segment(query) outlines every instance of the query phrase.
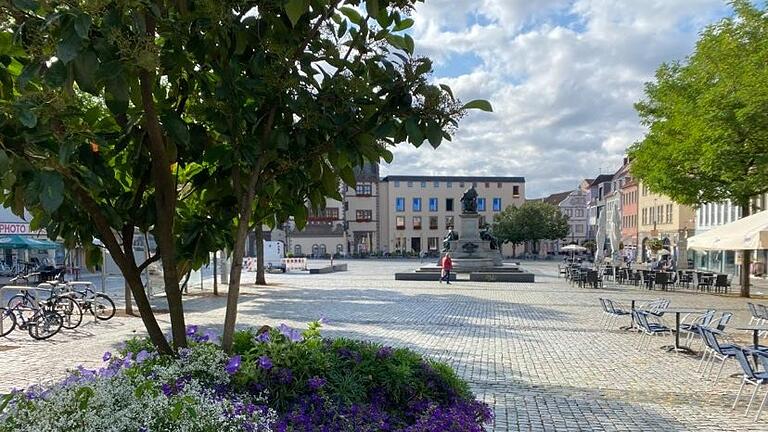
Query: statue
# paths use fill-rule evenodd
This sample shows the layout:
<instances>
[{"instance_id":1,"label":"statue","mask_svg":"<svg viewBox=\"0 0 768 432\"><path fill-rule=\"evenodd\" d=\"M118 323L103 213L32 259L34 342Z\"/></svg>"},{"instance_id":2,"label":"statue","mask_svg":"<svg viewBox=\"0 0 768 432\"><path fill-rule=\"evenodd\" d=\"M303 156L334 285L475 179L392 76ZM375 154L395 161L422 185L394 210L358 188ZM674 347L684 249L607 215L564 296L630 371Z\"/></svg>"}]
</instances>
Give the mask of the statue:
<instances>
[{"instance_id":1,"label":"statue","mask_svg":"<svg viewBox=\"0 0 768 432\"><path fill-rule=\"evenodd\" d=\"M449 230L443 240L443 247L442 252L446 252L450 250L450 241L454 241L459 239L458 233L454 232L452 228L449 228Z\"/></svg>"},{"instance_id":2,"label":"statue","mask_svg":"<svg viewBox=\"0 0 768 432\"><path fill-rule=\"evenodd\" d=\"M474 185L464 192L460 200L462 204L462 213L477 213L477 200L478 194L476 191Z\"/></svg>"},{"instance_id":3,"label":"statue","mask_svg":"<svg viewBox=\"0 0 768 432\"><path fill-rule=\"evenodd\" d=\"M488 241L491 243L489 245L491 250L495 250L499 249L499 243L497 239L491 234L490 227L487 223L480 231L480 236L481 240Z\"/></svg>"}]
</instances>

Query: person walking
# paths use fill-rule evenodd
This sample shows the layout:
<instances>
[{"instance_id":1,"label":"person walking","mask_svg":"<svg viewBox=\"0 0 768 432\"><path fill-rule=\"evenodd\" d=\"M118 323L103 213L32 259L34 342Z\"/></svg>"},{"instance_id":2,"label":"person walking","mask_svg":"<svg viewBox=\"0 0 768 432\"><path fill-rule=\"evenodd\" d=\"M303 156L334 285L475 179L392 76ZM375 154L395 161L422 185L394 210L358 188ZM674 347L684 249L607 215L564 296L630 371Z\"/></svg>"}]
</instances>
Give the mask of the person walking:
<instances>
[{"instance_id":1,"label":"person walking","mask_svg":"<svg viewBox=\"0 0 768 432\"><path fill-rule=\"evenodd\" d=\"M441 261L440 265L442 269L440 280L440 284L444 279L448 285L450 283L450 275L452 268L452 260L449 253L446 253Z\"/></svg>"}]
</instances>

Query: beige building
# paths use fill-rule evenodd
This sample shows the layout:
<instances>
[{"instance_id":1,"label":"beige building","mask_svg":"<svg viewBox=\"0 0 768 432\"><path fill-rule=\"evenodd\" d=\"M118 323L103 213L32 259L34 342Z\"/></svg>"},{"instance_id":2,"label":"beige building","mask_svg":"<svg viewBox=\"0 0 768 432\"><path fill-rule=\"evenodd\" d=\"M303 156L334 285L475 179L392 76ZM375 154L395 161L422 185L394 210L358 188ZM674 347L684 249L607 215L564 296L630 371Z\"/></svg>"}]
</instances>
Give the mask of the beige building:
<instances>
[{"instance_id":1,"label":"beige building","mask_svg":"<svg viewBox=\"0 0 768 432\"><path fill-rule=\"evenodd\" d=\"M492 223L494 215L510 205L522 205L525 200L525 181L523 177L437 176L389 176L382 179L380 183L381 195L379 201L381 252L394 254L427 252L436 255L442 247L442 240L449 228L453 228L461 234L458 218L461 211L460 199L464 191L474 185L478 194L478 211L481 215L481 223ZM503 250L504 254L511 254L511 246Z\"/></svg>"},{"instance_id":2,"label":"beige building","mask_svg":"<svg viewBox=\"0 0 768 432\"><path fill-rule=\"evenodd\" d=\"M638 185L639 196L637 202L638 233L639 249L637 256L638 261L648 261L652 253L647 246L648 241L652 239L660 239L666 249L670 251L673 259L678 262L678 267L684 268L687 264L687 255L686 238L694 234L695 222L695 212L692 207L678 204L672 201L669 197L651 192L641 181Z\"/></svg>"}]
</instances>

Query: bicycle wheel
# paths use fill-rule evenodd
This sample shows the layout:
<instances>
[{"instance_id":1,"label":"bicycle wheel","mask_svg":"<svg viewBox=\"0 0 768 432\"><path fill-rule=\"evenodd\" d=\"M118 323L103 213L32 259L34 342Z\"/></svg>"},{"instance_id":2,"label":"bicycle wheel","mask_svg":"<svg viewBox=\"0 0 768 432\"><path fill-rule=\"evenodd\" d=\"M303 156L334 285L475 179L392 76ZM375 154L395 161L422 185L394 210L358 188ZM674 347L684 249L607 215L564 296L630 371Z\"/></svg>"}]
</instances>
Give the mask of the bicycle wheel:
<instances>
[{"instance_id":1,"label":"bicycle wheel","mask_svg":"<svg viewBox=\"0 0 768 432\"><path fill-rule=\"evenodd\" d=\"M66 329L75 329L81 324L83 315L81 307L72 299L68 297L58 297L53 302L53 311L57 312L62 318L62 327Z\"/></svg>"},{"instance_id":2,"label":"bicycle wheel","mask_svg":"<svg viewBox=\"0 0 768 432\"><path fill-rule=\"evenodd\" d=\"M33 339L40 340L48 339L58 333L62 327L62 318L58 313L50 311L42 311L34 316L32 320L27 324L29 334Z\"/></svg>"},{"instance_id":3,"label":"bicycle wheel","mask_svg":"<svg viewBox=\"0 0 768 432\"><path fill-rule=\"evenodd\" d=\"M112 318L116 312L116 308L114 303L111 298L104 294L96 294L90 301L90 312L99 320L106 321Z\"/></svg>"},{"instance_id":4,"label":"bicycle wheel","mask_svg":"<svg viewBox=\"0 0 768 432\"><path fill-rule=\"evenodd\" d=\"M37 307L29 301L24 295L20 294L16 294L10 298L7 304L7 309L13 311L18 314L21 318L22 322L30 320L33 316L35 312L34 308Z\"/></svg>"},{"instance_id":5,"label":"bicycle wheel","mask_svg":"<svg viewBox=\"0 0 768 432\"><path fill-rule=\"evenodd\" d=\"M5 308L0 308L0 337L3 337L9 334L15 329L16 325L16 319L13 311Z\"/></svg>"}]
</instances>

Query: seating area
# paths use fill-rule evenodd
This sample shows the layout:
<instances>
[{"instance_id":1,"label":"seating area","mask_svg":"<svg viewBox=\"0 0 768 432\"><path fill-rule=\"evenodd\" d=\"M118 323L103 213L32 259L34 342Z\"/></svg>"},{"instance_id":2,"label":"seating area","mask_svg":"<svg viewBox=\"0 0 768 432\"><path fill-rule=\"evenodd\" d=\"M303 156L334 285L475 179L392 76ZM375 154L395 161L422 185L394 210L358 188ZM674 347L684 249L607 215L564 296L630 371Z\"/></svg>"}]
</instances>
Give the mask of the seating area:
<instances>
[{"instance_id":1,"label":"seating area","mask_svg":"<svg viewBox=\"0 0 768 432\"><path fill-rule=\"evenodd\" d=\"M563 276L573 284L586 288L599 288L603 286L603 282L607 281L620 285L631 285L646 288L644 289L665 291L674 290L686 290L710 293L729 293L731 288L730 275L692 270L680 270L674 271L635 269L615 266L602 266L595 269L583 267L579 264L567 263L559 266L559 276Z\"/></svg>"},{"instance_id":2,"label":"seating area","mask_svg":"<svg viewBox=\"0 0 768 432\"><path fill-rule=\"evenodd\" d=\"M640 353L654 349L663 344L661 348L673 353L699 356L697 371L712 391L720 391L724 388L720 384L730 377L728 373L723 374L727 364L736 365L741 369L739 391L735 394L731 410L744 406L744 416L753 415L753 420L758 423L768 401L768 347L759 343L759 338L768 335L768 306L761 304L747 303L752 318L746 324L734 324L732 311L719 311L713 308L677 308L666 298L659 298L647 301L632 300L629 306L614 299L602 297L598 299L603 313L602 328L609 330L624 330L639 333L633 347ZM753 344L737 343L735 336L744 339L744 331L753 335ZM755 388L745 390L749 385Z\"/></svg>"}]
</instances>

